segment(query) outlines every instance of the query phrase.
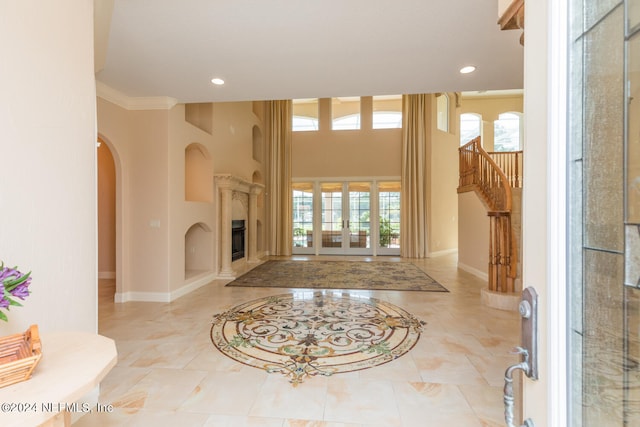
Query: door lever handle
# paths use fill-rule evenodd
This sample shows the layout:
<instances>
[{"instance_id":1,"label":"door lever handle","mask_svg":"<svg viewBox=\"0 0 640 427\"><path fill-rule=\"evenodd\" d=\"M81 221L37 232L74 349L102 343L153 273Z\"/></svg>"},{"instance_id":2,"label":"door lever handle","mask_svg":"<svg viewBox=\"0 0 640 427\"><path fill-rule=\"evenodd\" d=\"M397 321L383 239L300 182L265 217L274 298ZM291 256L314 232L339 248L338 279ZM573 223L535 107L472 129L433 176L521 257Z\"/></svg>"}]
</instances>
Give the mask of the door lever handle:
<instances>
[{"instance_id":1,"label":"door lever handle","mask_svg":"<svg viewBox=\"0 0 640 427\"><path fill-rule=\"evenodd\" d=\"M529 364L529 354L527 350L521 347L516 347L516 351L515 354L521 354L525 357L522 362L512 365L505 370L504 387L504 392L503 397L505 409L504 416L505 414L505 420L507 427L517 427L513 424L514 418L514 404L513 377L513 373L518 370L522 370L527 375L529 375L531 368ZM534 427L533 421L530 419L526 419L521 427Z\"/></svg>"}]
</instances>

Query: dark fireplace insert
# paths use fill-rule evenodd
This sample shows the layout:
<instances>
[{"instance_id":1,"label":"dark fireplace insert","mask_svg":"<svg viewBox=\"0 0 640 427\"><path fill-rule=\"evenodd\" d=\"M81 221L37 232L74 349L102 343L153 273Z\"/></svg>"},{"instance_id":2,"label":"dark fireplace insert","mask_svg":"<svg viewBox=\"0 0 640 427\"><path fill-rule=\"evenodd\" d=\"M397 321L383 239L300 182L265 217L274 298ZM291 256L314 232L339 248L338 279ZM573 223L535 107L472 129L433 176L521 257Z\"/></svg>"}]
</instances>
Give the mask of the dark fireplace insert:
<instances>
[{"instance_id":1,"label":"dark fireplace insert","mask_svg":"<svg viewBox=\"0 0 640 427\"><path fill-rule=\"evenodd\" d=\"M243 258L245 255L245 220L232 220L232 261Z\"/></svg>"}]
</instances>

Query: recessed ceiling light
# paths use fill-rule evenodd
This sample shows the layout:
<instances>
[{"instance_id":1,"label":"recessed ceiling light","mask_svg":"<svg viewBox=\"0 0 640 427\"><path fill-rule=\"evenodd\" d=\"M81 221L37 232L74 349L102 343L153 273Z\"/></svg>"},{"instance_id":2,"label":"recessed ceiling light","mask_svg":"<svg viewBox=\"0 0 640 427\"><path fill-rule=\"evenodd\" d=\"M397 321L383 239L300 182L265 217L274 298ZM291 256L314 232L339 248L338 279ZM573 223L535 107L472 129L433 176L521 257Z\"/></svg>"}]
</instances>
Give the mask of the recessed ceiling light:
<instances>
[{"instance_id":1,"label":"recessed ceiling light","mask_svg":"<svg viewBox=\"0 0 640 427\"><path fill-rule=\"evenodd\" d=\"M460 73L465 74L471 73L475 71L476 69L476 67L471 65L463 67L459 71Z\"/></svg>"},{"instance_id":2,"label":"recessed ceiling light","mask_svg":"<svg viewBox=\"0 0 640 427\"><path fill-rule=\"evenodd\" d=\"M214 84L217 85L223 85L225 83L223 79L219 78L214 78L210 81Z\"/></svg>"}]
</instances>

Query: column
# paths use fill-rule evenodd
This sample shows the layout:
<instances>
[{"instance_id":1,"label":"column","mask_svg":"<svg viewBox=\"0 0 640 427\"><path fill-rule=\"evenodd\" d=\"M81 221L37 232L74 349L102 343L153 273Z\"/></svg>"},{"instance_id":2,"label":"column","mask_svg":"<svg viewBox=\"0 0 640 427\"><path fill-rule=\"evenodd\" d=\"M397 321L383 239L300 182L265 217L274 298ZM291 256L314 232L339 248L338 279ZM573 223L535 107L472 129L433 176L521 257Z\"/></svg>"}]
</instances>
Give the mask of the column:
<instances>
[{"instance_id":1,"label":"column","mask_svg":"<svg viewBox=\"0 0 640 427\"><path fill-rule=\"evenodd\" d=\"M257 224L257 197L262 189L256 186L252 186L249 193L248 222L248 256L247 258L248 262L258 262L257 251L257 233L258 229Z\"/></svg>"},{"instance_id":2,"label":"column","mask_svg":"<svg viewBox=\"0 0 640 427\"><path fill-rule=\"evenodd\" d=\"M231 266L232 260L232 246L231 242L232 234L231 224L232 220L232 188L225 186L220 187L221 201L221 225L220 230L221 234L220 238L221 252L221 268L219 273L219 277L227 277L234 278L235 274Z\"/></svg>"}]
</instances>

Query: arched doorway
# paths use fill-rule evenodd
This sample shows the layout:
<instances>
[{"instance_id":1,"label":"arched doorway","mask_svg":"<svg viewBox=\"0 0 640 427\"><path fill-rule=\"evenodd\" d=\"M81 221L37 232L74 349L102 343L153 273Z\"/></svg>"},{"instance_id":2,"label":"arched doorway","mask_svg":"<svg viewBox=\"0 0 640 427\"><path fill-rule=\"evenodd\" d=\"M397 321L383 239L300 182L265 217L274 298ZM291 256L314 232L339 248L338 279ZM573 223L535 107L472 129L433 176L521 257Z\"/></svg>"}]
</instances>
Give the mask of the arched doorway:
<instances>
[{"instance_id":1,"label":"arched doorway","mask_svg":"<svg viewBox=\"0 0 640 427\"><path fill-rule=\"evenodd\" d=\"M122 260L122 243L121 186L120 182L121 168L118 154L113 145L104 136L99 136L96 146L97 184L97 212L98 234L98 295L100 299L104 298L110 301L114 301L117 294L121 294Z\"/></svg>"}]
</instances>

